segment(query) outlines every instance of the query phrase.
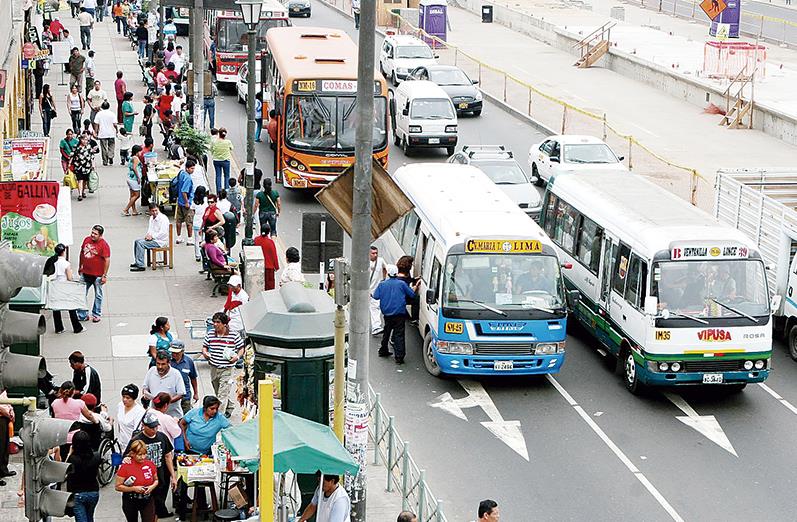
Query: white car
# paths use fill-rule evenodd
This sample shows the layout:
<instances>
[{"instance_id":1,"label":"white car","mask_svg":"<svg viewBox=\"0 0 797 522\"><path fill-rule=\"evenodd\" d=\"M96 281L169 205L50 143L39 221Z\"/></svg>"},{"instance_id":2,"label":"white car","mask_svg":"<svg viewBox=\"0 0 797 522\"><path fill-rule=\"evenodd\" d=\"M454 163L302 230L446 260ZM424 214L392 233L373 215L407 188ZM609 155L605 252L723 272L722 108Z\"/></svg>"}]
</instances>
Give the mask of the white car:
<instances>
[{"instance_id":1,"label":"white car","mask_svg":"<svg viewBox=\"0 0 797 522\"><path fill-rule=\"evenodd\" d=\"M402 80L406 79L410 72L420 67L437 64L437 57L429 46L417 37L410 35L391 35L385 38L380 51L379 62L381 73L396 85Z\"/></svg>"},{"instance_id":2,"label":"white car","mask_svg":"<svg viewBox=\"0 0 797 522\"><path fill-rule=\"evenodd\" d=\"M248 93L248 83L247 79L248 69L248 64L245 63L240 66L236 81L236 90L239 103L246 104ZM255 93L259 92L261 87L260 80L261 70L260 61L256 61L256 72Z\"/></svg>"},{"instance_id":3,"label":"white car","mask_svg":"<svg viewBox=\"0 0 797 522\"><path fill-rule=\"evenodd\" d=\"M528 160L532 178L538 186L544 186L557 172L571 172L585 170L618 170L627 171L628 169L621 163L624 157L616 155L608 145L598 138L585 135L554 135L530 148Z\"/></svg>"}]
</instances>

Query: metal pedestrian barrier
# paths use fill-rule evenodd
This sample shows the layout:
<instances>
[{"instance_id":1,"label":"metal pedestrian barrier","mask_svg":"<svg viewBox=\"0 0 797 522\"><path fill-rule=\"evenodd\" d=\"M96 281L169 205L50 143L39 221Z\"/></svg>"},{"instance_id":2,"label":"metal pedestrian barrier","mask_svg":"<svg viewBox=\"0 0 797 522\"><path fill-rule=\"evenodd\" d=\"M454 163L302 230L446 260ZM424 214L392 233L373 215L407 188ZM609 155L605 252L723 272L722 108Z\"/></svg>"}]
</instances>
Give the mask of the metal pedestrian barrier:
<instances>
[{"instance_id":1,"label":"metal pedestrian barrier","mask_svg":"<svg viewBox=\"0 0 797 522\"><path fill-rule=\"evenodd\" d=\"M443 509L443 501L434 496L425 478L425 470L419 468L410 452L410 443L401 438L395 426L394 417L388 415L381 403L381 394L376 393L369 385L369 401L371 405L370 413L369 434L374 448L373 463L378 465L381 460L387 470L386 479L386 488L388 492L399 490L402 496L402 509L413 511L417 516L419 522L447 522Z\"/></svg>"}]
</instances>

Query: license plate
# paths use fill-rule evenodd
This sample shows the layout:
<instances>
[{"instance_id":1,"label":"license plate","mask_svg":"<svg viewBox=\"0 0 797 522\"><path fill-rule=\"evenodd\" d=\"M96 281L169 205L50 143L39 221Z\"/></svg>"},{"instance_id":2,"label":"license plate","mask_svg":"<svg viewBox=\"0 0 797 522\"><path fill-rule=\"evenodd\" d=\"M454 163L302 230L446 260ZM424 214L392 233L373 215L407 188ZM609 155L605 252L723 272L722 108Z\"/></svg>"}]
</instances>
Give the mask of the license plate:
<instances>
[{"instance_id":1,"label":"license plate","mask_svg":"<svg viewBox=\"0 0 797 522\"><path fill-rule=\"evenodd\" d=\"M701 381L705 384L719 384L723 383L723 374L719 373L712 373L708 374L704 374Z\"/></svg>"},{"instance_id":2,"label":"license plate","mask_svg":"<svg viewBox=\"0 0 797 522\"><path fill-rule=\"evenodd\" d=\"M468 103L466 102L462 102L464 103L459 103L458 106L461 109L467 109L468 107Z\"/></svg>"},{"instance_id":3,"label":"license plate","mask_svg":"<svg viewBox=\"0 0 797 522\"><path fill-rule=\"evenodd\" d=\"M438 138L429 138L428 143L431 144L438 144L440 143L440 139Z\"/></svg>"},{"instance_id":4,"label":"license plate","mask_svg":"<svg viewBox=\"0 0 797 522\"><path fill-rule=\"evenodd\" d=\"M299 188L306 188L307 186L307 180L302 178L296 178L298 179L293 179L291 182L292 187Z\"/></svg>"},{"instance_id":5,"label":"license plate","mask_svg":"<svg viewBox=\"0 0 797 522\"><path fill-rule=\"evenodd\" d=\"M494 364L494 370L499 371L509 371L513 370L513 361L495 361Z\"/></svg>"}]
</instances>

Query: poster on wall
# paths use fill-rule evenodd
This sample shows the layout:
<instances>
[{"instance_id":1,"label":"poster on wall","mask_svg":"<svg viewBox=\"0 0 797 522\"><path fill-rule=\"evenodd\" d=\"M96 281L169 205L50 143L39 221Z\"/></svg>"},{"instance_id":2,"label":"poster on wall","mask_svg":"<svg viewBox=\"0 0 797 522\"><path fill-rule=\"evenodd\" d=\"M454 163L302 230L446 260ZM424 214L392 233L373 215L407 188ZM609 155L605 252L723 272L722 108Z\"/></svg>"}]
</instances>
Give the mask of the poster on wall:
<instances>
[{"instance_id":1,"label":"poster on wall","mask_svg":"<svg viewBox=\"0 0 797 522\"><path fill-rule=\"evenodd\" d=\"M27 138L16 138L4 140L2 158L0 166L0 181L43 181L47 179L46 163L50 138L44 137L29 137Z\"/></svg>"},{"instance_id":2,"label":"poster on wall","mask_svg":"<svg viewBox=\"0 0 797 522\"><path fill-rule=\"evenodd\" d=\"M0 239L10 241L12 250L48 256L53 254L55 245L59 242L58 231L58 203L60 186L58 182L34 181L0 183Z\"/></svg>"}]
</instances>

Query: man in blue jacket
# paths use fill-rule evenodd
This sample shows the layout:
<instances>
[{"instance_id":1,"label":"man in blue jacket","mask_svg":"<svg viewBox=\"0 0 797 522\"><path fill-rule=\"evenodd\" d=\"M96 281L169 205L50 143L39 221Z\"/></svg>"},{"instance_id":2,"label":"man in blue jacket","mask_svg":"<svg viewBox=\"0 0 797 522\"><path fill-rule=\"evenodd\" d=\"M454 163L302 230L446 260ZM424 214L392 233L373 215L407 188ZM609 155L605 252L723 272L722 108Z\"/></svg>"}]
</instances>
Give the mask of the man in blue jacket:
<instances>
[{"instance_id":1,"label":"man in blue jacket","mask_svg":"<svg viewBox=\"0 0 797 522\"><path fill-rule=\"evenodd\" d=\"M405 323L408 314L406 308L407 298L414 299L420 280L412 288L404 281L397 278L398 270L396 266L391 264L386 269L388 277L378 285L373 294L373 298L379 301L381 311L384 317L384 329L380 349L378 353L379 357L387 357L391 355L388 348L391 332L396 364L403 364L405 356Z\"/></svg>"}]
</instances>

